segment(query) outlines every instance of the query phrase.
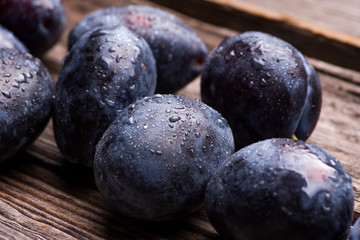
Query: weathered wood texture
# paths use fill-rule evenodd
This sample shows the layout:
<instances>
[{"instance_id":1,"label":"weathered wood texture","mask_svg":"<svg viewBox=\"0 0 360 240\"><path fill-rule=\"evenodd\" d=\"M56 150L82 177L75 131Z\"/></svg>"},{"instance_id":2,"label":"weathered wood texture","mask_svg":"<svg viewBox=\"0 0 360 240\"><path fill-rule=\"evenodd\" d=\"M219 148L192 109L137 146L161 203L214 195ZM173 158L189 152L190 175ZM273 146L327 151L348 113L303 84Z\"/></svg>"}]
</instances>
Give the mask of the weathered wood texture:
<instances>
[{"instance_id":1,"label":"weathered wood texture","mask_svg":"<svg viewBox=\"0 0 360 240\"><path fill-rule=\"evenodd\" d=\"M302 1L292 1L293 5L281 0L279 4L282 11L286 11L287 14L281 14L275 11L277 8L272 5L274 1L264 1L266 4L259 0L256 4L251 1L219 0L200 1L194 0L185 0L176 2L163 0L155 0L153 1L163 5L168 6L194 17L208 22L214 24L231 28L240 31L258 30L270 33L290 42L304 53L309 56L329 62L343 67L360 70L360 64L354 59L359 59L360 53L360 38L353 35L328 29L316 24L315 19L308 18L309 22L303 21L299 21L292 17L292 13L298 12L298 16L307 16L302 13L314 12L315 5L320 8L323 5L315 4L301 4ZM356 1L349 1L353 3L352 7L357 7ZM359 23L355 19L351 22ZM339 1L338 7L340 8L341 1ZM298 5L304 7L298 9ZM334 5L332 10L337 9ZM267 4L272 7L267 8ZM331 18L330 14L327 18ZM327 26L331 26L330 22Z\"/></svg>"},{"instance_id":2,"label":"weathered wood texture","mask_svg":"<svg viewBox=\"0 0 360 240\"><path fill-rule=\"evenodd\" d=\"M51 122L38 140L28 148L26 152L19 155L7 163L3 164L0 171L0 239L7 239L219 239L218 235L208 221L204 209L186 218L166 223L147 223L135 221L118 215L105 205L103 200L96 188L91 170L71 165L64 160L56 147ZM323 61L310 59L318 71L323 87L323 107L319 122L309 141L322 147L338 158L346 170L353 178L353 184L356 196L355 209L356 218L360 212L360 168L359 164L360 126L360 73L329 64ZM45 55L42 59L49 69L55 82L61 67L60 63L67 50L67 36L72 27L85 15L98 8L114 4L119 5L134 3L155 5L151 2L136 0L132 1L94 0L63 0L67 12L68 26L60 42ZM234 35L237 30L219 27L176 13L194 28L205 42L210 50L225 38ZM193 98L200 98L199 78L177 93ZM202 8L193 11L203 12L208 10ZM176 1L176 3L183 3L187 1Z\"/></svg>"},{"instance_id":3,"label":"weathered wood texture","mask_svg":"<svg viewBox=\"0 0 360 240\"><path fill-rule=\"evenodd\" d=\"M274 16L275 14L283 18L292 19L292 21L301 22L301 23L328 31L335 32L342 35L346 35L360 38L360 21L358 21L360 14L360 1L356 0L345 0L347 1L331 0L320 1L318 0L278 0L274 1L252 0L232 0L243 5L250 5L254 8L256 8L260 11L265 12L271 12Z\"/></svg>"}]
</instances>

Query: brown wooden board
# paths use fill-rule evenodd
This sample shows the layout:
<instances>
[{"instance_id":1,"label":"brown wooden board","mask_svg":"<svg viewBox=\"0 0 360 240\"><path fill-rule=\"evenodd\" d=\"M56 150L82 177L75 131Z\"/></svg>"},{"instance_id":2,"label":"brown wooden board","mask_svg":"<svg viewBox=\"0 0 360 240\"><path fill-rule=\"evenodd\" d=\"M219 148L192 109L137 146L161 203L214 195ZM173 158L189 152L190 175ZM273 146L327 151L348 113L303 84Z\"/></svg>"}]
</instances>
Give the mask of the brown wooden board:
<instances>
[{"instance_id":1,"label":"brown wooden board","mask_svg":"<svg viewBox=\"0 0 360 240\"><path fill-rule=\"evenodd\" d=\"M320 25L315 22L298 21L290 16L292 12L296 13L299 8L294 4L287 8L281 8L288 10L287 15L274 12L274 8L265 8L259 1L256 6L255 3L248 3L251 1L217 0L204 1L190 0L176 1L154 0L154 2L170 7L194 17L208 22L214 24L234 29L238 31L258 30L270 33L290 42L299 49L306 55L348 68L360 70L360 66L359 61L360 57L360 38L340 31L329 29L325 29ZM355 1L350 1L348 7L352 3L354 8L359 8ZM311 7L307 9L303 9L303 13L312 12ZM284 1L280 1L284 7L288 4ZM274 1L267 1L269 5ZM353 20L356 23L360 22Z\"/></svg>"},{"instance_id":2,"label":"brown wooden board","mask_svg":"<svg viewBox=\"0 0 360 240\"><path fill-rule=\"evenodd\" d=\"M1 166L0 175L0 239L11 239L219 239L218 235L209 222L203 209L185 218L169 222L159 223L150 223L135 221L117 214L105 204L95 185L92 171L67 163L55 145L51 122L37 141L28 148L26 152L20 154ZM322 83L323 91L323 106L319 122L309 141L318 145L332 154L341 162L345 169L353 178L353 184L355 192L355 217L359 217L360 209L360 168L359 164L360 142L360 73L330 64L325 61L310 58L311 63L316 67ZM59 43L42 57L42 61L47 65L55 83L61 68L61 61L67 50L67 36L74 25L84 16L94 10L103 7L113 5L122 5L131 3L157 5L152 2L136 0L131 1L95 0L64 0L68 22L66 30ZM237 33L238 29L232 29L216 26L212 23L207 23L171 10L167 8L162 8L176 14L194 28L199 35L206 43L210 51L221 41ZM198 78L177 93L192 98L200 98L200 79ZM213 11L217 8L226 9L226 2L206 1L198 2L211 2ZM209 11L203 7L198 7L194 4L186 6L198 12ZM308 39L316 41L317 35L309 31ZM289 24L288 28L298 28L293 24ZM172 1L184 4L189 1ZM260 17L250 12L254 18ZM340 41L339 44L349 45ZM232 9L230 4L227 9Z\"/></svg>"}]
</instances>

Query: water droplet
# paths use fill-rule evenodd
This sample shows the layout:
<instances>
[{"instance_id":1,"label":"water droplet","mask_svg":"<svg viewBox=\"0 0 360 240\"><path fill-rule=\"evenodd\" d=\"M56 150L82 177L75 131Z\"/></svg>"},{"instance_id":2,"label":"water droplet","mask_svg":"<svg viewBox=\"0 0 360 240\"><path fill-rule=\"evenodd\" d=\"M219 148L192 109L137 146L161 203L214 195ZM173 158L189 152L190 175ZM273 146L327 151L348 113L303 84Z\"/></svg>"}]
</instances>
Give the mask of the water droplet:
<instances>
[{"instance_id":1,"label":"water droplet","mask_svg":"<svg viewBox=\"0 0 360 240\"><path fill-rule=\"evenodd\" d=\"M179 116L173 116L169 118L169 121L172 122L176 122L181 119Z\"/></svg>"},{"instance_id":2,"label":"water droplet","mask_svg":"<svg viewBox=\"0 0 360 240\"><path fill-rule=\"evenodd\" d=\"M11 98L11 93L6 91L1 91L2 95L7 98Z\"/></svg>"},{"instance_id":3,"label":"water droplet","mask_svg":"<svg viewBox=\"0 0 360 240\"><path fill-rule=\"evenodd\" d=\"M195 136L198 138L200 138L201 134L197 132L196 134L195 132Z\"/></svg>"},{"instance_id":4,"label":"water droplet","mask_svg":"<svg viewBox=\"0 0 360 240\"><path fill-rule=\"evenodd\" d=\"M207 149L206 146L202 146L202 151L205 153Z\"/></svg>"},{"instance_id":5,"label":"water droplet","mask_svg":"<svg viewBox=\"0 0 360 240\"><path fill-rule=\"evenodd\" d=\"M260 86L263 87L265 87L269 84L267 82L263 77L260 82Z\"/></svg>"},{"instance_id":6,"label":"water droplet","mask_svg":"<svg viewBox=\"0 0 360 240\"><path fill-rule=\"evenodd\" d=\"M115 59L117 64L118 63L120 62L120 61L123 57L124 56L118 55L117 55Z\"/></svg>"},{"instance_id":7,"label":"water droplet","mask_svg":"<svg viewBox=\"0 0 360 240\"><path fill-rule=\"evenodd\" d=\"M115 52L116 52L116 49L114 47L110 47L108 50L110 53Z\"/></svg>"},{"instance_id":8,"label":"water droplet","mask_svg":"<svg viewBox=\"0 0 360 240\"><path fill-rule=\"evenodd\" d=\"M322 206L323 210L328 212L329 211L331 210L331 200L330 198L331 196L329 192L327 192L324 194L325 200L323 202Z\"/></svg>"},{"instance_id":9,"label":"water droplet","mask_svg":"<svg viewBox=\"0 0 360 240\"><path fill-rule=\"evenodd\" d=\"M217 122L217 124L221 127L225 126L224 125L224 123L222 119L218 119Z\"/></svg>"},{"instance_id":10,"label":"water droplet","mask_svg":"<svg viewBox=\"0 0 360 240\"><path fill-rule=\"evenodd\" d=\"M195 157L195 153L193 148L190 148L189 153L190 151L190 156L193 157Z\"/></svg>"},{"instance_id":11,"label":"water droplet","mask_svg":"<svg viewBox=\"0 0 360 240\"><path fill-rule=\"evenodd\" d=\"M125 121L126 124L131 125L134 123L134 119L132 115L131 117L126 120Z\"/></svg>"},{"instance_id":12,"label":"water droplet","mask_svg":"<svg viewBox=\"0 0 360 240\"><path fill-rule=\"evenodd\" d=\"M90 36L90 38L100 37L105 35L108 33L105 31L102 30L98 31L94 31ZM106 40L107 42L107 39Z\"/></svg>"},{"instance_id":13,"label":"water droplet","mask_svg":"<svg viewBox=\"0 0 360 240\"><path fill-rule=\"evenodd\" d=\"M115 102L113 100L109 99L105 99L106 103L110 106L112 107L115 106Z\"/></svg>"},{"instance_id":14,"label":"water droplet","mask_svg":"<svg viewBox=\"0 0 360 240\"><path fill-rule=\"evenodd\" d=\"M185 109L185 107L181 105L177 105L176 107L175 105L175 109L180 109L178 110Z\"/></svg>"},{"instance_id":15,"label":"water droplet","mask_svg":"<svg viewBox=\"0 0 360 240\"><path fill-rule=\"evenodd\" d=\"M21 84L22 83L26 83L27 81L26 75L22 74L20 75L18 75L15 79L15 81Z\"/></svg>"},{"instance_id":16,"label":"water droplet","mask_svg":"<svg viewBox=\"0 0 360 240\"><path fill-rule=\"evenodd\" d=\"M140 53L141 52L139 47L135 46L133 46L134 54L136 58Z\"/></svg>"},{"instance_id":17,"label":"water droplet","mask_svg":"<svg viewBox=\"0 0 360 240\"><path fill-rule=\"evenodd\" d=\"M325 197L328 201L330 198L330 193L328 192L325 193Z\"/></svg>"},{"instance_id":18,"label":"water droplet","mask_svg":"<svg viewBox=\"0 0 360 240\"><path fill-rule=\"evenodd\" d=\"M266 60L262 58L257 58L259 59L255 59L253 60L261 65L265 65L266 61Z\"/></svg>"},{"instance_id":19,"label":"water droplet","mask_svg":"<svg viewBox=\"0 0 360 240\"><path fill-rule=\"evenodd\" d=\"M142 127L145 129L149 128L148 127L148 125L146 124Z\"/></svg>"},{"instance_id":20,"label":"water droplet","mask_svg":"<svg viewBox=\"0 0 360 240\"><path fill-rule=\"evenodd\" d=\"M329 205L323 204L322 206L323 210L327 211L327 212L331 210L331 207Z\"/></svg>"},{"instance_id":21,"label":"water droplet","mask_svg":"<svg viewBox=\"0 0 360 240\"><path fill-rule=\"evenodd\" d=\"M233 58L235 55L235 53L233 49L229 54L225 56L225 60L228 61L230 61L232 57Z\"/></svg>"},{"instance_id":22,"label":"water droplet","mask_svg":"<svg viewBox=\"0 0 360 240\"><path fill-rule=\"evenodd\" d=\"M12 85L12 86L16 88L20 88L20 84L14 82Z\"/></svg>"}]
</instances>

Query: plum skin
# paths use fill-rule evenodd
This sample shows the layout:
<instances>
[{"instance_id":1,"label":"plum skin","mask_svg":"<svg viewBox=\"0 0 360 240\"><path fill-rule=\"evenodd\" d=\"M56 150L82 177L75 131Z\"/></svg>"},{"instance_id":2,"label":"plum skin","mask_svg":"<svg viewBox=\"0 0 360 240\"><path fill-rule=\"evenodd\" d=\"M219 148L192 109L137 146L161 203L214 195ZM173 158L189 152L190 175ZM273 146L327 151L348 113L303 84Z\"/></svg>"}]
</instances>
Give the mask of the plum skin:
<instances>
[{"instance_id":1,"label":"plum skin","mask_svg":"<svg viewBox=\"0 0 360 240\"><path fill-rule=\"evenodd\" d=\"M352 230L350 236L349 240L359 240L360 238L360 218L356 218L358 219L354 222Z\"/></svg>"},{"instance_id":2,"label":"plum skin","mask_svg":"<svg viewBox=\"0 0 360 240\"><path fill-rule=\"evenodd\" d=\"M57 42L64 30L66 23L65 10L61 0L22 0L18 1L10 0L2 0L0 3L0 24L2 25L14 33L26 46L32 54L39 56L52 47Z\"/></svg>"},{"instance_id":3,"label":"plum skin","mask_svg":"<svg viewBox=\"0 0 360 240\"><path fill-rule=\"evenodd\" d=\"M268 139L250 145L240 150L234 154L222 165L217 170L207 186L205 198L205 206L211 223L224 239L298 239L346 239L349 233L353 216L354 200L354 195L351 178L343 169L341 165L337 160L322 149L312 144L297 140L281 139Z\"/></svg>"},{"instance_id":4,"label":"plum skin","mask_svg":"<svg viewBox=\"0 0 360 240\"><path fill-rule=\"evenodd\" d=\"M108 26L121 25L126 27L138 34L146 40L152 50L156 60L157 68L157 84L156 93L166 94L175 92L184 86L200 74L202 68L202 64L207 54L207 49L205 44L192 28L176 16L160 9L147 6L137 5L129 5L127 6L110 7L97 10L87 16L79 22L71 32L69 38L69 49L77 40L81 35L97 26Z\"/></svg>"},{"instance_id":5,"label":"plum skin","mask_svg":"<svg viewBox=\"0 0 360 240\"><path fill-rule=\"evenodd\" d=\"M156 69L155 60L149 46L143 39L124 27L109 28L101 27L85 33L63 59L63 65L57 82L53 110L53 125L56 143L62 154L69 162L82 164L88 167L92 167L95 150L95 146L110 123L115 119L117 112L126 107L133 102L145 96L153 94L156 86Z\"/></svg>"},{"instance_id":6,"label":"plum skin","mask_svg":"<svg viewBox=\"0 0 360 240\"><path fill-rule=\"evenodd\" d=\"M48 71L41 61L37 58L27 53L17 51L14 49L4 48L0 50L0 75L1 73L0 85L0 161L5 161L9 159L19 152L23 150L33 142L40 134L46 126L51 116L51 107L54 94L54 84Z\"/></svg>"},{"instance_id":7,"label":"plum skin","mask_svg":"<svg viewBox=\"0 0 360 240\"><path fill-rule=\"evenodd\" d=\"M322 94L320 81L314 69L301 53L291 45L280 39L261 32L244 32L227 39L218 45L208 56L205 62L201 78L201 95L203 101L217 110L227 119L233 131L237 149L241 148L255 142L269 138L278 137L285 137L290 138L295 134L298 139L306 140L314 129L319 117L321 108Z\"/></svg>"},{"instance_id":8,"label":"plum skin","mask_svg":"<svg viewBox=\"0 0 360 240\"><path fill-rule=\"evenodd\" d=\"M15 49L22 52L29 52L25 45L15 36L12 32L5 28L0 25L0 48L8 48Z\"/></svg>"},{"instance_id":9,"label":"plum skin","mask_svg":"<svg viewBox=\"0 0 360 240\"><path fill-rule=\"evenodd\" d=\"M94 163L95 180L99 190L109 204L122 215L146 221L163 221L181 217L197 210L203 205L205 186L215 170L234 150L234 145L232 133L225 119L217 112L200 101L174 95L156 95L140 100L121 111L116 119L108 128L97 145Z\"/></svg>"}]
</instances>

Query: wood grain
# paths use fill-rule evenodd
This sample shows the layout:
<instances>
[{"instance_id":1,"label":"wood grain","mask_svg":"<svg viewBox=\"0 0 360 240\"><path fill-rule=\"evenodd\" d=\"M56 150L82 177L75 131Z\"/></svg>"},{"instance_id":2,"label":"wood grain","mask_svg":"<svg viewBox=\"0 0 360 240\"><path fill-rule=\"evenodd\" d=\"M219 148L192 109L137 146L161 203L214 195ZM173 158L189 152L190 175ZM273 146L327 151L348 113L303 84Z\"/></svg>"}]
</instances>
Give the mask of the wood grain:
<instances>
[{"instance_id":1,"label":"wood grain","mask_svg":"<svg viewBox=\"0 0 360 240\"><path fill-rule=\"evenodd\" d=\"M172 8L196 18L217 25L230 28L239 31L245 31L256 30L270 33L292 43L297 48L307 55L311 57L323 60L347 68L354 69L360 71L360 66L358 63L360 59L360 39L356 36L333 30L325 29L313 22L309 22L301 21L284 14L263 7L259 1L257 5L248 1L208 0L210 1L185 0L178 2L162 0L152 0L157 3ZM295 8L297 6L288 4L283 0L281 4ZM355 5L352 6L357 8L356 1L349 1ZM289 12L295 12L299 9L293 9ZM307 11L307 9L303 11L299 10L299 14ZM269 4L274 1L268 1Z\"/></svg>"},{"instance_id":2,"label":"wood grain","mask_svg":"<svg viewBox=\"0 0 360 240\"><path fill-rule=\"evenodd\" d=\"M340 35L346 35L360 38L360 23L359 19L360 15L360 1L356 0L346 0L346 2L337 0L328 0L324 1L312 0L304 0L300 1L296 0L278 0L274 1L252 0L230 0L242 5L249 5L253 8L257 8L260 12L269 12L273 15L277 15L294 21L303 23L305 25L309 26L311 25L317 28L323 29L325 31L337 32ZM226 2L231 2L227 0Z\"/></svg>"},{"instance_id":3,"label":"wood grain","mask_svg":"<svg viewBox=\"0 0 360 240\"><path fill-rule=\"evenodd\" d=\"M95 185L92 171L66 162L55 145L51 122L36 142L29 147L25 153L21 153L10 161L2 165L0 172L0 239L7 239L219 239L218 235L209 222L203 209L185 218L174 221L162 223L147 223L132 220L117 214L105 204ZM356 196L355 207L355 218L360 214L360 169L359 165L360 123L360 73L355 71L342 68L311 57L310 62L316 67L322 83L323 91L323 106L319 122L309 141L322 147L338 158L346 170L353 178L353 184ZM113 5L121 5L131 3L157 5L152 2L136 0L132 1L88 0L63 0L67 13L68 24L65 32L58 44L43 56L42 60L49 69L55 83L61 67L61 61L67 50L67 36L74 25L85 15L98 8ZM224 28L195 19L169 9L161 7L177 15L193 27L211 51L220 41L237 33L237 29ZM188 97L200 99L200 79L199 77L177 93Z\"/></svg>"}]
</instances>

